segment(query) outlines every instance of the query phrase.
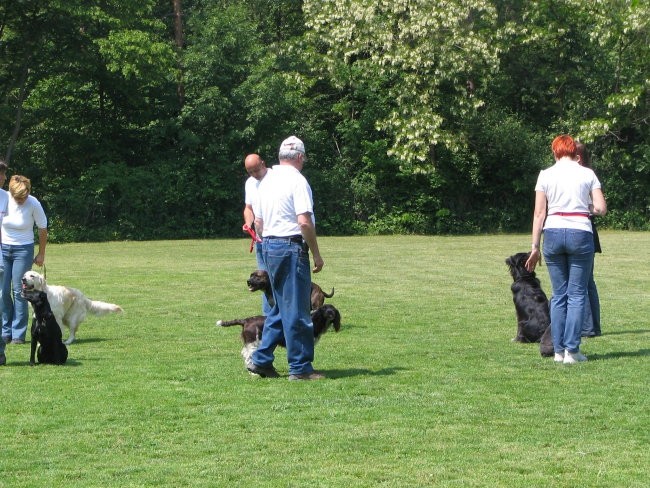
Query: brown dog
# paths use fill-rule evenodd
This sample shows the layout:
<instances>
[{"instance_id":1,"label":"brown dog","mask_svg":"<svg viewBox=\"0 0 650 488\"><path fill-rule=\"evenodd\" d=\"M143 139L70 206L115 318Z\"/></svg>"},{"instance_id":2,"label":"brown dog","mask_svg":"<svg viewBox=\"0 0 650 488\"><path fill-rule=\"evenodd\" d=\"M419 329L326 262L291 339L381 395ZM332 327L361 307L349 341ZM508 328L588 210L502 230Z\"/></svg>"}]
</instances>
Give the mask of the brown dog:
<instances>
[{"instance_id":1,"label":"brown dog","mask_svg":"<svg viewBox=\"0 0 650 488\"><path fill-rule=\"evenodd\" d=\"M320 286L313 282L311 284L311 299L310 297L312 311L317 310L321 307L323 307L325 298L332 298L334 295L334 287L329 294L325 293Z\"/></svg>"},{"instance_id":2,"label":"brown dog","mask_svg":"<svg viewBox=\"0 0 650 488\"><path fill-rule=\"evenodd\" d=\"M272 293L269 277L267 272L262 270L257 270L252 273L247 281L248 288L250 292L263 291L270 306L273 307L275 303ZM320 286L312 282L311 285L311 296L310 300L311 304L311 310L314 311L323 306L325 298L332 298L334 295L334 287L329 294L325 293Z\"/></svg>"},{"instance_id":3,"label":"brown dog","mask_svg":"<svg viewBox=\"0 0 650 488\"><path fill-rule=\"evenodd\" d=\"M220 327L228 327L236 325L242 325L241 339L244 345L241 352L246 367L251 365L251 356L258 346L263 333L264 322L266 317L261 315L257 315L243 319L239 319L228 321L217 320L216 325ZM316 344L322 335L332 326L337 333L340 329L341 325L341 316L338 310L334 306L327 304L310 313L313 325L314 340ZM286 343L284 340L278 344L282 347L286 347Z\"/></svg>"}]
</instances>

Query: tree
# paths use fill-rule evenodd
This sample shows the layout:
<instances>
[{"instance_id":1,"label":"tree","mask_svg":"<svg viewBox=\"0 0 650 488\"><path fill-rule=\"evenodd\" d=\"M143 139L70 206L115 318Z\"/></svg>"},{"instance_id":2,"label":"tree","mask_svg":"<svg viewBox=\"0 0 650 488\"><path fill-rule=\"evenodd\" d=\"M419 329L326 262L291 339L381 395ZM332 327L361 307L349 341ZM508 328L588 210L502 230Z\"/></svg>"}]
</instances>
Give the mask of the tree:
<instances>
[{"instance_id":1,"label":"tree","mask_svg":"<svg viewBox=\"0 0 650 488\"><path fill-rule=\"evenodd\" d=\"M0 136L13 171L31 176L34 192L48 208L52 240L141 239L239 235L244 154L256 151L273 165L279 142L289 134L299 135L307 143L309 162L304 170L313 187L320 231L328 234L373 233L448 233L529 229L533 183L539 170L551 162L548 145L556 133L569 132L588 142L611 209L603 225L630 228L649 228L650 162L648 80L650 58L648 36L649 3L638 0L541 0L533 3L504 0L303 0L15 0L0 3Z\"/></svg>"},{"instance_id":2,"label":"tree","mask_svg":"<svg viewBox=\"0 0 650 488\"><path fill-rule=\"evenodd\" d=\"M496 23L496 11L489 1L435 0L382 0L373 2L361 0L337 0L326 2L307 0L304 4L307 24L316 36L315 44L323 43L331 75L339 86L354 86L361 79L381 80L381 88L394 102L390 112L377 122L376 129L388 131L393 139L389 153L399 158L405 171L430 171L435 164L434 147L439 144L456 151L464 145L465 137L460 121L484 103L480 95L486 93L490 75L498 66L497 48L492 38ZM341 64L359 67L353 70L339 68Z\"/></svg>"},{"instance_id":3,"label":"tree","mask_svg":"<svg viewBox=\"0 0 650 488\"><path fill-rule=\"evenodd\" d=\"M493 103L525 117L526 124L549 141L560 132L570 133L588 144L609 202L610 211L603 223L611 226L639 228L640 222L648 220L650 185L650 113L648 73L650 69L650 3L638 1L595 2L583 0L566 0L520 3L505 1L497 2L503 37L502 69L496 80Z\"/></svg>"},{"instance_id":4,"label":"tree","mask_svg":"<svg viewBox=\"0 0 650 488\"><path fill-rule=\"evenodd\" d=\"M0 45L1 59L5 60L0 67L0 90L6 102L2 115L7 125L12 127L8 141L4 159L10 165L16 143L22 127L24 103L33 85L29 72L34 70L34 53L37 52L45 34L42 18L46 15L41 1L28 1L9 2L0 7Z\"/></svg>"}]
</instances>

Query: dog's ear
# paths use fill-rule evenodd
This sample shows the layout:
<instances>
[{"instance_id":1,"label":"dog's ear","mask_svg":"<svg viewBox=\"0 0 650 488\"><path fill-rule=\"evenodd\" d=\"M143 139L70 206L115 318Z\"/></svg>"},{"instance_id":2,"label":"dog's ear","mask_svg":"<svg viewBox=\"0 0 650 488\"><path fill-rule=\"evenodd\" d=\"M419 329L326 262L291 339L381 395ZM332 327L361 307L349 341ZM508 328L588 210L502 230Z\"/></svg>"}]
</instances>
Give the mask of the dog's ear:
<instances>
[{"instance_id":1,"label":"dog's ear","mask_svg":"<svg viewBox=\"0 0 650 488\"><path fill-rule=\"evenodd\" d=\"M335 309L336 315L335 314L334 325L335 332L339 332L339 331L341 327L341 316L338 310Z\"/></svg>"}]
</instances>

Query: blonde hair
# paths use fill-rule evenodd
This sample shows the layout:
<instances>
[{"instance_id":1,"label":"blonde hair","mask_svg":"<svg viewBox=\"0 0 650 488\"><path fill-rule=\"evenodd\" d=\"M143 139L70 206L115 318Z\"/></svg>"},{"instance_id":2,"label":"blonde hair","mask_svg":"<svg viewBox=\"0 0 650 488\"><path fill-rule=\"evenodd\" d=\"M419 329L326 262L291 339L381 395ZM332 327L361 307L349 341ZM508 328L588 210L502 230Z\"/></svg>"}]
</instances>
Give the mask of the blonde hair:
<instances>
[{"instance_id":1,"label":"blonde hair","mask_svg":"<svg viewBox=\"0 0 650 488\"><path fill-rule=\"evenodd\" d=\"M25 199L29 196L31 189L31 183L29 179L23 176L19 175L13 175L10 180L9 186L9 190L14 200L19 199L17 200Z\"/></svg>"}]
</instances>

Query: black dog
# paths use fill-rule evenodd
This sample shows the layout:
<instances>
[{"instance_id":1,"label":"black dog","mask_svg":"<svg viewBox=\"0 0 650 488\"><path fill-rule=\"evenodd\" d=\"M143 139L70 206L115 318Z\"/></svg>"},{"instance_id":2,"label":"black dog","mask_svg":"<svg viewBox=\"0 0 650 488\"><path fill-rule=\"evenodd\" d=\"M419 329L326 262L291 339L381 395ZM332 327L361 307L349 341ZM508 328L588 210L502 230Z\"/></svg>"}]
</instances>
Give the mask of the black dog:
<instances>
[{"instance_id":1,"label":"black dog","mask_svg":"<svg viewBox=\"0 0 650 488\"><path fill-rule=\"evenodd\" d=\"M509 268L510 273L514 281L511 287L518 325L517 334L513 341L528 343L540 342L540 355L545 356L554 356L550 324L550 312L548 299L541 287L540 281L536 277L535 272L530 272L525 268L525 264L529 257L530 253L518 253L508 257L505 261Z\"/></svg>"},{"instance_id":2,"label":"black dog","mask_svg":"<svg viewBox=\"0 0 650 488\"><path fill-rule=\"evenodd\" d=\"M62 334L61 329L54 316L51 309L45 292L35 290L29 291L23 289L22 294L23 298L30 302L34 311L34 316L31 328L31 342L30 365L35 365L35 355L40 363L45 363L61 365L67 361L68 351L65 345L62 341ZM40 343L38 350L36 345Z\"/></svg>"},{"instance_id":3,"label":"black dog","mask_svg":"<svg viewBox=\"0 0 650 488\"><path fill-rule=\"evenodd\" d=\"M241 339L244 345L241 352L246 366L250 365L250 357L257 348L262 337L264 324L266 316L258 315L242 319L227 321L218 320L216 325L222 327L227 327L237 325L242 325ZM317 343L323 334L332 326L337 333L340 330L341 324L341 316L338 310L332 305L326 304L311 313L315 343ZM282 347L286 347L286 342L284 336L279 344Z\"/></svg>"},{"instance_id":4,"label":"black dog","mask_svg":"<svg viewBox=\"0 0 650 488\"><path fill-rule=\"evenodd\" d=\"M271 283L267 272L262 270L253 271L247 281L248 288L250 292L262 291L265 295L270 306L273 307L275 303L272 293ZM321 287L312 281L310 297L311 309L313 312L323 306L325 298L330 298L334 296L334 287L329 294L323 291Z\"/></svg>"}]
</instances>

